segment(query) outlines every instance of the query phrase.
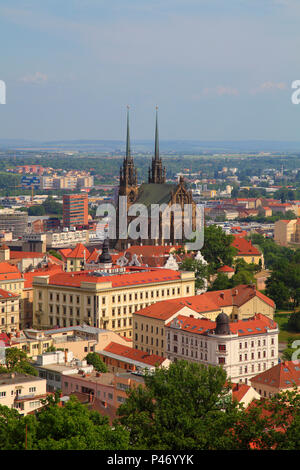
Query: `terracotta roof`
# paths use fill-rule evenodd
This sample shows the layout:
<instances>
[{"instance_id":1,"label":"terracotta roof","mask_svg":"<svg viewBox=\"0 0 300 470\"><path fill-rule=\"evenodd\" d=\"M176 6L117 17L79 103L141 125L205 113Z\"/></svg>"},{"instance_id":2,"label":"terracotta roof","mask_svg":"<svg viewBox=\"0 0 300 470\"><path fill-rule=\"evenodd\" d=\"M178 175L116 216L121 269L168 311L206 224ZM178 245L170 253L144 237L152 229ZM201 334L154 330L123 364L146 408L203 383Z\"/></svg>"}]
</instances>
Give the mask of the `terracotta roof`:
<instances>
[{"instance_id":1,"label":"terracotta roof","mask_svg":"<svg viewBox=\"0 0 300 470\"><path fill-rule=\"evenodd\" d=\"M286 361L280 363L265 371L257 375L250 380L258 386L260 385L265 385L279 389L287 389L295 387L295 386L300 387L300 361Z\"/></svg>"},{"instance_id":2,"label":"terracotta roof","mask_svg":"<svg viewBox=\"0 0 300 470\"><path fill-rule=\"evenodd\" d=\"M38 252L34 252L16 251L10 251L10 259L14 260L15 259L35 258L44 258L46 255L46 253Z\"/></svg>"},{"instance_id":3,"label":"terracotta roof","mask_svg":"<svg viewBox=\"0 0 300 470\"><path fill-rule=\"evenodd\" d=\"M59 249L58 251L62 256L65 260L66 260L68 253L69 255L72 251L72 249L71 248L67 248L65 249Z\"/></svg>"},{"instance_id":4,"label":"terracotta roof","mask_svg":"<svg viewBox=\"0 0 300 470\"><path fill-rule=\"evenodd\" d=\"M4 298L11 298L13 297L16 298L20 296L16 294L6 290L0 288L0 300Z\"/></svg>"},{"instance_id":5,"label":"terracotta roof","mask_svg":"<svg viewBox=\"0 0 300 470\"><path fill-rule=\"evenodd\" d=\"M275 309L275 304L273 300L258 291L254 285L240 285L230 289L206 292L202 294L188 297L184 297L176 299L170 299L157 302L149 306L134 312L135 315L139 315L166 320L183 307L188 307L198 313L201 313L217 311L225 307L234 305L239 307L247 302L256 296Z\"/></svg>"},{"instance_id":6,"label":"terracotta roof","mask_svg":"<svg viewBox=\"0 0 300 470\"><path fill-rule=\"evenodd\" d=\"M219 272L234 272L235 270L233 268L226 265L223 266L218 269Z\"/></svg>"},{"instance_id":7,"label":"terracotta roof","mask_svg":"<svg viewBox=\"0 0 300 470\"><path fill-rule=\"evenodd\" d=\"M97 283L112 283L112 287L120 287L134 285L167 282L181 279L180 272L164 269L148 269L150 270L137 272L127 272L123 274L119 274L106 276L99 276L93 275L91 271L82 271L70 273L59 273L50 276L49 284L54 285L63 285L75 287L80 287L82 282Z\"/></svg>"},{"instance_id":8,"label":"terracotta roof","mask_svg":"<svg viewBox=\"0 0 300 470\"><path fill-rule=\"evenodd\" d=\"M235 236L234 240L231 245L238 249L238 255L255 255L253 256L261 255L260 251L255 247L252 244L252 243L244 238L240 238L239 236Z\"/></svg>"},{"instance_id":9,"label":"terracotta roof","mask_svg":"<svg viewBox=\"0 0 300 470\"><path fill-rule=\"evenodd\" d=\"M160 365L164 362L166 358L158 355L152 354L147 353L147 352L136 349L126 346L114 342L110 342L104 349L101 353L106 352L114 354L118 356L126 361L126 359L130 359L135 361L149 365L154 367L156 364Z\"/></svg>"},{"instance_id":10,"label":"terracotta roof","mask_svg":"<svg viewBox=\"0 0 300 470\"><path fill-rule=\"evenodd\" d=\"M95 248L94 249L93 251L92 251L87 259L87 263L93 262L97 262L99 256L101 252L102 251Z\"/></svg>"},{"instance_id":11,"label":"terracotta roof","mask_svg":"<svg viewBox=\"0 0 300 470\"><path fill-rule=\"evenodd\" d=\"M86 259L90 256L90 252L89 251L82 243L78 243L74 249L68 254L67 253L66 258L84 258L84 252L85 254Z\"/></svg>"},{"instance_id":12,"label":"terracotta roof","mask_svg":"<svg viewBox=\"0 0 300 470\"><path fill-rule=\"evenodd\" d=\"M32 288L33 277L37 276L48 275L52 275L63 271L61 266L60 265L48 263L48 266L44 268L36 269L34 271L28 272L23 274L24 280L25 278L24 288Z\"/></svg>"},{"instance_id":13,"label":"terracotta roof","mask_svg":"<svg viewBox=\"0 0 300 470\"><path fill-rule=\"evenodd\" d=\"M20 272L17 267L12 265L7 262L0 262L0 281L22 279L22 276Z\"/></svg>"},{"instance_id":14,"label":"terracotta roof","mask_svg":"<svg viewBox=\"0 0 300 470\"><path fill-rule=\"evenodd\" d=\"M242 383L235 383L233 384L232 385L232 398L235 399L239 402L241 402L243 398L249 390L250 388L250 386Z\"/></svg>"},{"instance_id":15,"label":"terracotta roof","mask_svg":"<svg viewBox=\"0 0 300 470\"><path fill-rule=\"evenodd\" d=\"M249 336L261 334L265 334L269 329L277 329L277 325L275 322L264 315L260 314L257 314L252 317L246 320L242 320L235 322L229 322L231 334L236 334L239 336ZM212 330L214 330L216 326L216 322L210 320L205 318L193 318L181 315L176 316L181 325L181 329L185 332L191 332L195 334L204 335L208 334ZM170 327L172 322L170 322L165 326Z\"/></svg>"}]
</instances>

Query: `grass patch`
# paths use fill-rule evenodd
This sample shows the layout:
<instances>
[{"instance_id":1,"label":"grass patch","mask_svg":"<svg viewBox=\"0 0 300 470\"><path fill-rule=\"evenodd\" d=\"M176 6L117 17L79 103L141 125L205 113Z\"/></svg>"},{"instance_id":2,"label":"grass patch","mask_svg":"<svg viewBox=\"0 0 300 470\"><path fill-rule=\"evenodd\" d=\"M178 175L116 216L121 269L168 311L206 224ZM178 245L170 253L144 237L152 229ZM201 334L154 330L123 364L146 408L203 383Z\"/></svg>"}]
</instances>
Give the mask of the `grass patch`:
<instances>
[{"instance_id":1,"label":"grass patch","mask_svg":"<svg viewBox=\"0 0 300 470\"><path fill-rule=\"evenodd\" d=\"M292 312L290 311L279 311L275 313L274 320L278 323L279 329L279 334L278 341L282 343L287 343L289 338L293 338L293 340L295 340L300 339L300 332L298 332L288 329L288 321L290 316Z\"/></svg>"}]
</instances>

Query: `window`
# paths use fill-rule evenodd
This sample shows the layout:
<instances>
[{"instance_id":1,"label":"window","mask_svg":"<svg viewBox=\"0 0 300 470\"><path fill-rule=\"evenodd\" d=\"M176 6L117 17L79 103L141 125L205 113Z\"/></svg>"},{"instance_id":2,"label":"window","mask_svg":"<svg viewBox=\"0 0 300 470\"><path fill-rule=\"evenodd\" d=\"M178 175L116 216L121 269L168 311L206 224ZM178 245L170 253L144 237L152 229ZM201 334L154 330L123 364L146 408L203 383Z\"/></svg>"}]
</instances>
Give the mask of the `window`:
<instances>
[{"instance_id":1,"label":"window","mask_svg":"<svg viewBox=\"0 0 300 470\"><path fill-rule=\"evenodd\" d=\"M219 357L219 362L218 360L219 364L225 364L225 357Z\"/></svg>"},{"instance_id":2,"label":"window","mask_svg":"<svg viewBox=\"0 0 300 470\"><path fill-rule=\"evenodd\" d=\"M36 392L36 387L29 387L29 392L31 393Z\"/></svg>"}]
</instances>

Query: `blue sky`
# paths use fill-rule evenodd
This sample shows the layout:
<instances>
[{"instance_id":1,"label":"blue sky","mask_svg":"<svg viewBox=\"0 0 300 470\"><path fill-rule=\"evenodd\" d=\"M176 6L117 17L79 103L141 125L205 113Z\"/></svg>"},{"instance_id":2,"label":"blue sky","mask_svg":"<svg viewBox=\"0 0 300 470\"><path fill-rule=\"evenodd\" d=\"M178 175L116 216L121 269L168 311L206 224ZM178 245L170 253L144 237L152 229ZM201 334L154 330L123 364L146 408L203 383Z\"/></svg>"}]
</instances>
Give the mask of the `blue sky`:
<instances>
[{"instance_id":1,"label":"blue sky","mask_svg":"<svg viewBox=\"0 0 300 470\"><path fill-rule=\"evenodd\" d=\"M229 140L261 139L266 140L300 140L300 106L291 103L292 82L300 78L300 4L298 0L61 0L1 0L0 5L0 79L7 83L7 104L0 106L0 138L16 138L42 140L67 139L124 139L126 104L131 106L132 139L152 139L154 133L155 105L159 106L160 139Z\"/></svg>"}]
</instances>

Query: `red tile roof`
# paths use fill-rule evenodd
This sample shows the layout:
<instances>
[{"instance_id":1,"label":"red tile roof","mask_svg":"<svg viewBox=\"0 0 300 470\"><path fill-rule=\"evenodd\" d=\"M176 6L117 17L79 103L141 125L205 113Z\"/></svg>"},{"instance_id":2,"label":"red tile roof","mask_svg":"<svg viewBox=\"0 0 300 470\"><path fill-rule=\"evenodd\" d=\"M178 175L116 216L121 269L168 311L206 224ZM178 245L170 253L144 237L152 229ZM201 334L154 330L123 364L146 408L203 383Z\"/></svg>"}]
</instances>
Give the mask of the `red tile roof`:
<instances>
[{"instance_id":1,"label":"red tile roof","mask_svg":"<svg viewBox=\"0 0 300 470\"><path fill-rule=\"evenodd\" d=\"M63 271L62 267L60 265L48 263L48 266L44 268L36 269L33 271L22 274L25 280L24 287L25 289L32 288L32 284L34 276L38 276L51 275L56 274Z\"/></svg>"},{"instance_id":2,"label":"red tile roof","mask_svg":"<svg viewBox=\"0 0 300 470\"><path fill-rule=\"evenodd\" d=\"M235 237L234 241L232 242L232 246L234 246L238 251L238 255L243 255L256 256L261 255L260 251L255 247L252 244L252 243L244 238L240 238L239 236L234 235Z\"/></svg>"},{"instance_id":3,"label":"red tile roof","mask_svg":"<svg viewBox=\"0 0 300 470\"><path fill-rule=\"evenodd\" d=\"M286 361L280 363L269 369L257 375L250 380L259 387L259 384L264 385L278 389L287 389L295 387L295 386L300 387L300 361Z\"/></svg>"},{"instance_id":4,"label":"red tile roof","mask_svg":"<svg viewBox=\"0 0 300 470\"><path fill-rule=\"evenodd\" d=\"M229 322L231 334L236 334L239 336L249 336L261 334L265 334L269 329L277 329L277 324L272 320L264 315L260 314L257 314L252 317L246 320L242 320L235 322ZM195 334L204 335L208 334L212 330L214 330L216 326L216 322L203 318L193 318L181 315L176 316L181 325L181 330L184 330L184 332L191 332ZM172 322L170 322L165 326L170 327Z\"/></svg>"},{"instance_id":5,"label":"red tile roof","mask_svg":"<svg viewBox=\"0 0 300 470\"><path fill-rule=\"evenodd\" d=\"M256 290L255 286L249 285L240 285L231 289L215 291L211 291L198 295L188 297L184 297L176 299L170 299L157 302L149 306L134 312L135 315L139 315L166 320L183 307L188 307L198 313L211 312L221 310L222 308L235 305L239 307L253 298L257 296L264 302L273 308L275 308L275 304L273 300Z\"/></svg>"},{"instance_id":6,"label":"red tile roof","mask_svg":"<svg viewBox=\"0 0 300 470\"><path fill-rule=\"evenodd\" d=\"M234 272L235 270L233 268L226 265L223 266L218 269L219 272Z\"/></svg>"},{"instance_id":7,"label":"red tile roof","mask_svg":"<svg viewBox=\"0 0 300 470\"><path fill-rule=\"evenodd\" d=\"M17 259L36 258L44 258L46 255L46 253L38 252L34 252L16 251L10 251L10 259L14 260Z\"/></svg>"},{"instance_id":8,"label":"red tile roof","mask_svg":"<svg viewBox=\"0 0 300 470\"><path fill-rule=\"evenodd\" d=\"M64 259L66 260L68 254L69 255L72 251L72 249L71 248L68 248L64 249L59 249L58 251L61 255L63 258Z\"/></svg>"},{"instance_id":9,"label":"red tile roof","mask_svg":"<svg viewBox=\"0 0 300 470\"><path fill-rule=\"evenodd\" d=\"M15 298L19 297L19 295L6 290L0 288L0 300L4 298Z\"/></svg>"},{"instance_id":10,"label":"red tile roof","mask_svg":"<svg viewBox=\"0 0 300 470\"><path fill-rule=\"evenodd\" d=\"M85 255L86 260L90 255L90 253L89 251L82 243L78 243L74 249L68 254L67 253L66 258L78 258L83 259Z\"/></svg>"},{"instance_id":11,"label":"red tile roof","mask_svg":"<svg viewBox=\"0 0 300 470\"><path fill-rule=\"evenodd\" d=\"M103 351L114 354L118 356L126 361L126 359L130 359L139 362L152 366L155 366L156 364L160 365L164 362L166 358L161 356L147 353L147 352L136 349L113 342L106 346Z\"/></svg>"},{"instance_id":12,"label":"red tile roof","mask_svg":"<svg viewBox=\"0 0 300 470\"><path fill-rule=\"evenodd\" d=\"M242 383L235 383L233 384L232 385L232 398L236 400L240 403L241 402L243 398L249 390L250 388L250 386Z\"/></svg>"},{"instance_id":13,"label":"red tile roof","mask_svg":"<svg viewBox=\"0 0 300 470\"><path fill-rule=\"evenodd\" d=\"M101 252L102 251L95 248L94 249L93 251L92 251L87 259L87 263L93 262L97 262L98 260L98 258Z\"/></svg>"},{"instance_id":14,"label":"red tile roof","mask_svg":"<svg viewBox=\"0 0 300 470\"><path fill-rule=\"evenodd\" d=\"M123 274L119 274L107 276L96 276L90 273L92 271L82 271L71 273L59 273L50 276L49 284L54 285L62 285L76 287L80 287L82 282L99 283L104 283L111 282L113 287L119 287L143 284L151 284L164 282L168 282L181 279L180 272L164 269L150 269L146 271L134 272L127 272Z\"/></svg>"},{"instance_id":15,"label":"red tile roof","mask_svg":"<svg viewBox=\"0 0 300 470\"><path fill-rule=\"evenodd\" d=\"M22 279L22 276L20 272L17 267L12 265L7 262L0 262L0 281L11 280Z\"/></svg>"}]
</instances>

